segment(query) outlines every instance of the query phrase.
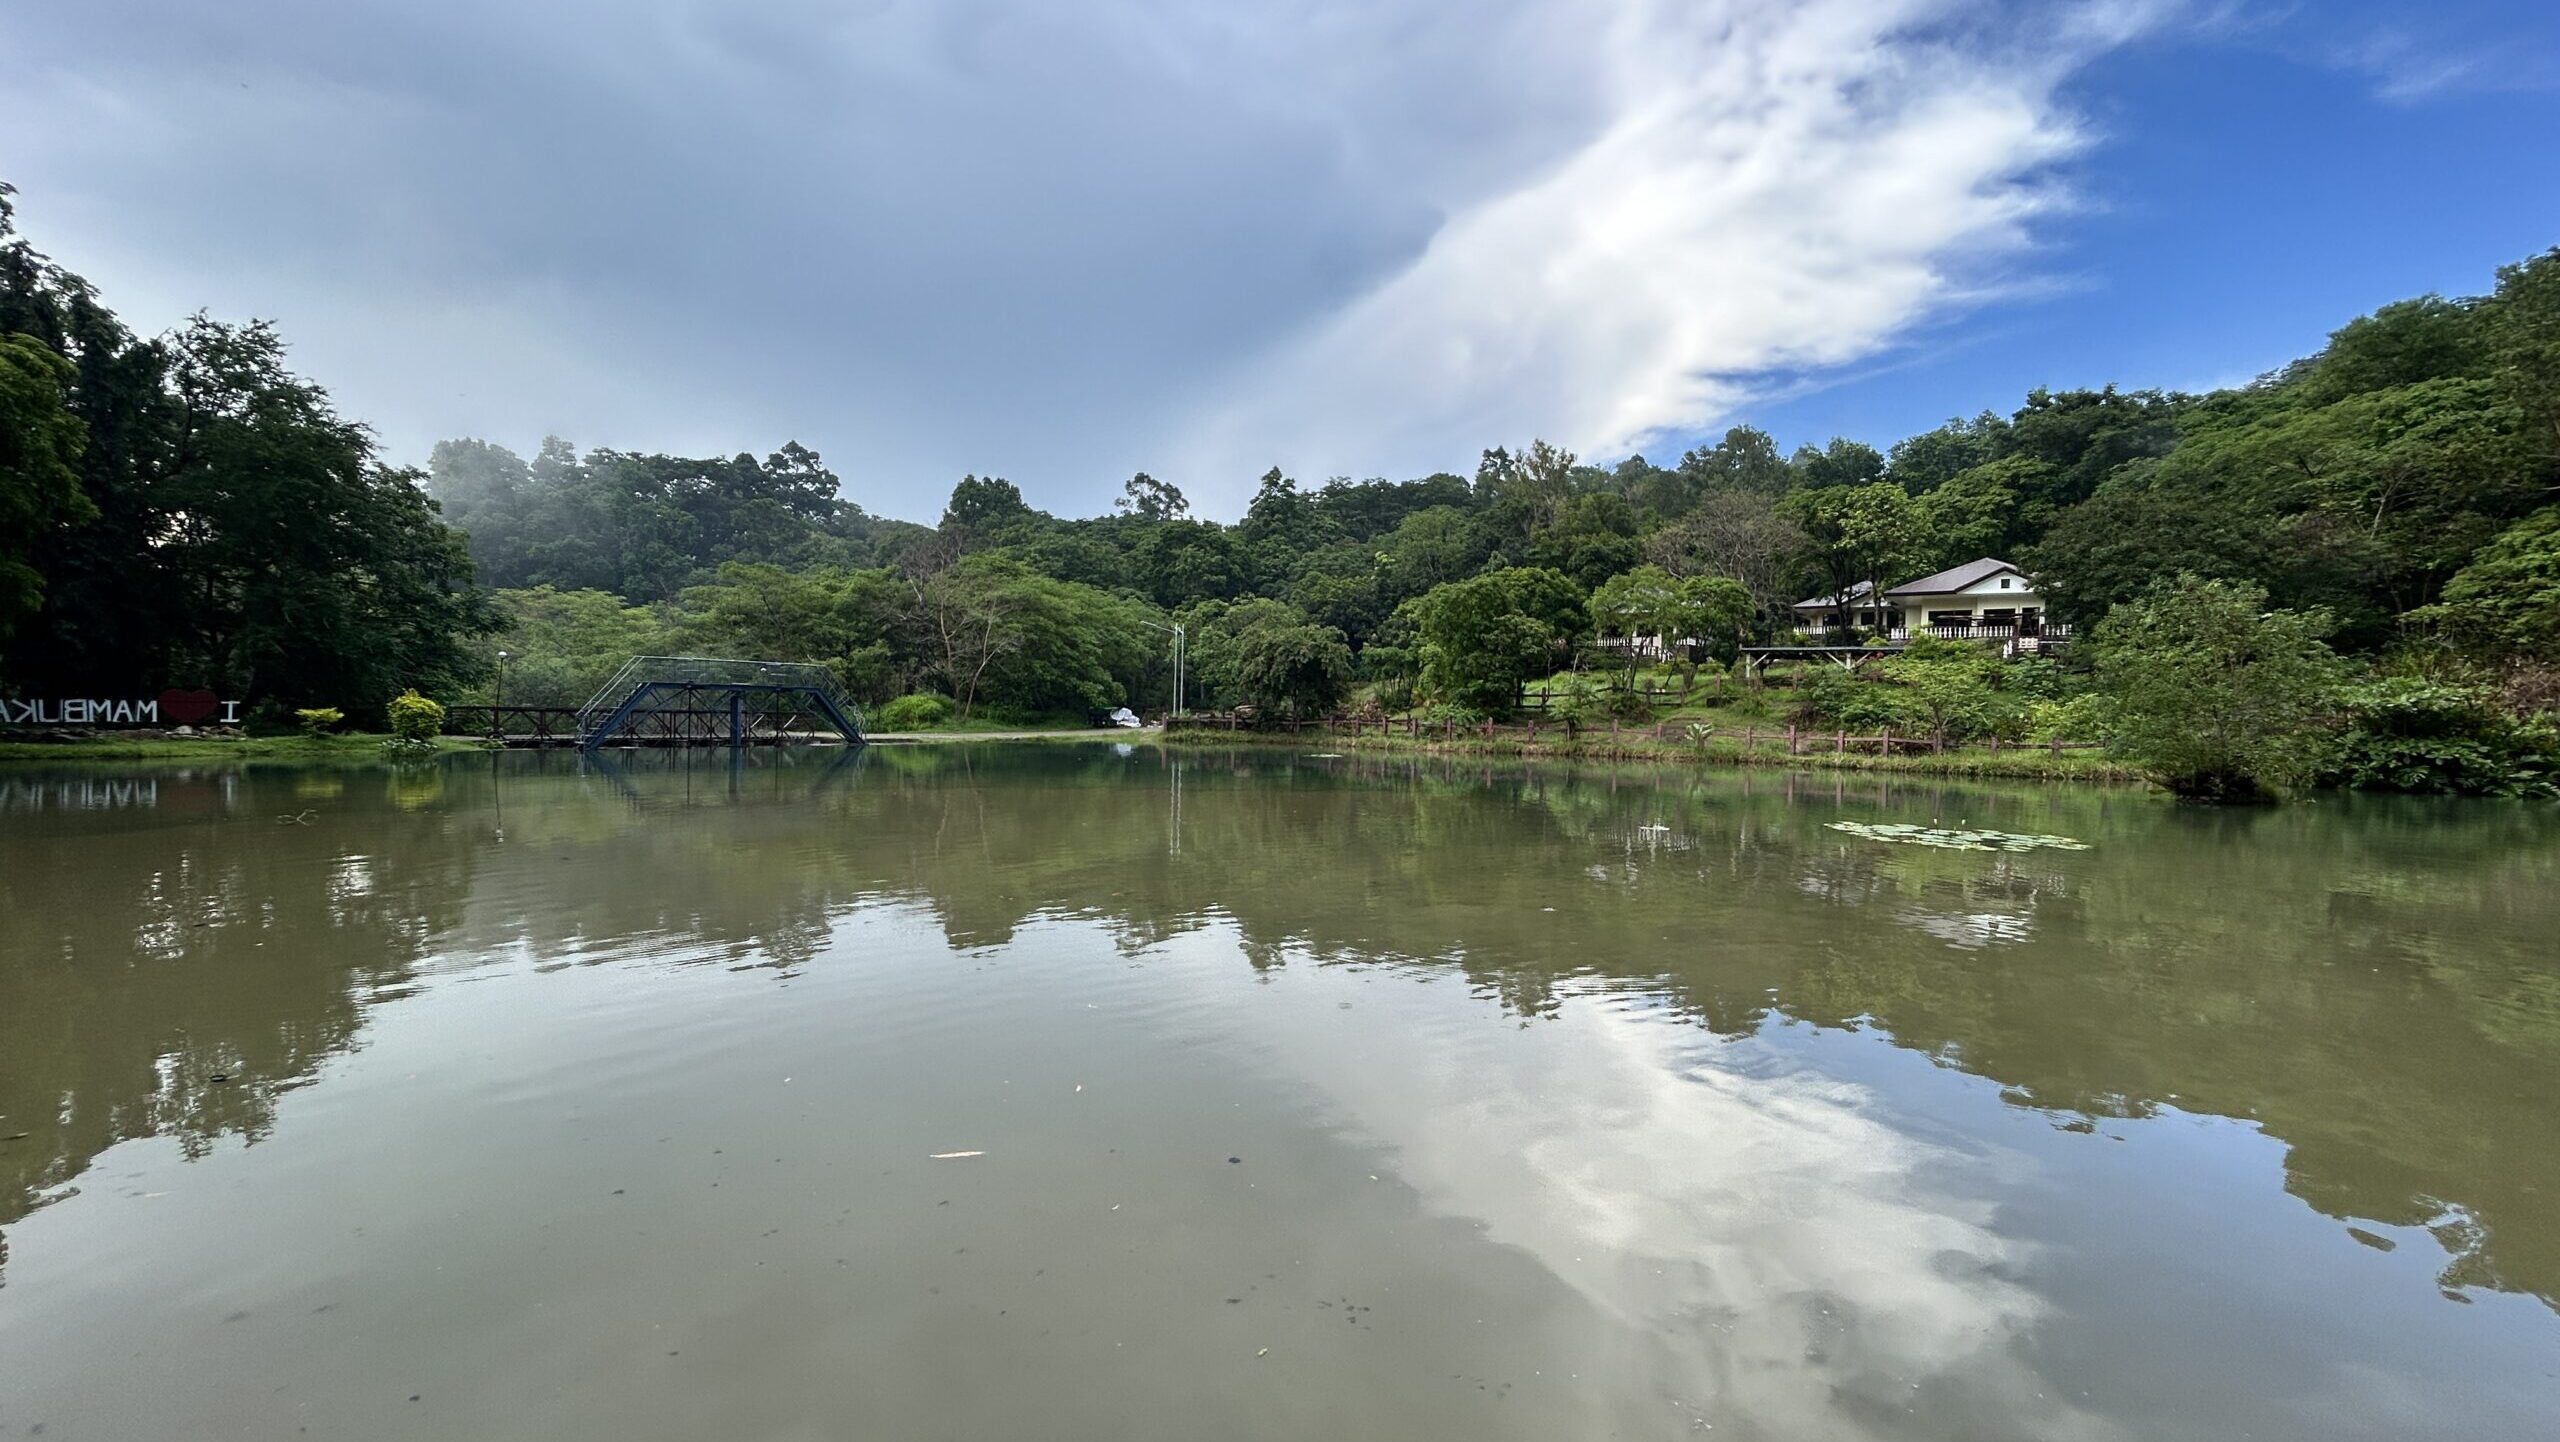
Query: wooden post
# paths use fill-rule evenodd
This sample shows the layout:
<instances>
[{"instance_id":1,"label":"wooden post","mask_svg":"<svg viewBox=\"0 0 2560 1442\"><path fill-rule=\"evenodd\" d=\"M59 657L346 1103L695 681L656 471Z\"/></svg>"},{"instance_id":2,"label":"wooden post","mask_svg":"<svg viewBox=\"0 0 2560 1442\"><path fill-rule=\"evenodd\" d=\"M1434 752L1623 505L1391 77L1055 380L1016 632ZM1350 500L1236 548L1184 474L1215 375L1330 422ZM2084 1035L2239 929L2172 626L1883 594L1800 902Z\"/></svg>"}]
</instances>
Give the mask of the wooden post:
<instances>
[{"instance_id":1,"label":"wooden post","mask_svg":"<svg viewBox=\"0 0 2560 1442\"><path fill-rule=\"evenodd\" d=\"M1989 749L1994 758L1998 755L2001 743L2000 738L1995 732L1989 739Z\"/></svg>"},{"instance_id":2,"label":"wooden post","mask_svg":"<svg viewBox=\"0 0 2560 1442\"><path fill-rule=\"evenodd\" d=\"M1753 746L1756 739L1756 727L1747 725L1744 740L1744 749L1747 753Z\"/></svg>"},{"instance_id":3,"label":"wooden post","mask_svg":"<svg viewBox=\"0 0 2560 1442\"><path fill-rule=\"evenodd\" d=\"M1790 723L1786 732L1787 753L1791 756L1798 754L1797 729L1795 723Z\"/></svg>"},{"instance_id":4,"label":"wooden post","mask_svg":"<svg viewBox=\"0 0 2560 1442\"><path fill-rule=\"evenodd\" d=\"M2052 740L2051 754L2058 758L2062 752L2062 743L2061 739L2058 735Z\"/></svg>"},{"instance_id":5,"label":"wooden post","mask_svg":"<svg viewBox=\"0 0 2560 1442\"><path fill-rule=\"evenodd\" d=\"M1611 720L1611 738L1614 744L1618 739L1620 734L1619 722L1614 716Z\"/></svg>"},{"instance_id":6,"label":"wooden post","mask_svg":"<svg viewBox=\"0 0 2560 1442\"><path fill-rule=\"evenodd\" d=\"M1835 755L1845 753L1845 728L1835 734Z\"/></svg>"},{"instance_id":7,"label":"wooden post","mask_svg":"<svg viewBox=\"0 0 2560 1442\"><path fill-rule=\"evenodd\" d=\"M1881 745L1881 755L1891 756L1892 734L1889 724L1882 727L1880 739Z\"/></svg>"}]
</instances>

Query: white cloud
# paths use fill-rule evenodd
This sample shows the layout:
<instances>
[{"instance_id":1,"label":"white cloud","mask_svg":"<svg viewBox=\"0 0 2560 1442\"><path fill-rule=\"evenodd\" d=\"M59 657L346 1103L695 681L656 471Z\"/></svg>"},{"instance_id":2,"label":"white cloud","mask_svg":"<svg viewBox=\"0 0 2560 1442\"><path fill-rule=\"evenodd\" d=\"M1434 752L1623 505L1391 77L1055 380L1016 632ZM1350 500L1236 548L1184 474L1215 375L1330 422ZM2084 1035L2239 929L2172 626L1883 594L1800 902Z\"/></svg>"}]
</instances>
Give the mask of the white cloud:
<instances>
[{"instance_id":1,"label":"white cloud","mask_svg":"<svg viewBox=\"0 0 2560 1442\"><path fill-rule=\"evenodd\" d=\"M2123 1428L2074 1404L2031 1360L2053 1307L2030 1285L2037 1249L2002 1230L1980 1183L2027 1168L2026 1158L1989 1148L1967 1149L1899 1121L1870 1087L1825 1076L1762 1040L1711 1042L1695 1027L1603 993L1576 994L1534 1027L1489 1029L1454 1020L1488 1005L1451 984L1366 987L1296 956L1249 996L1209 987L1197 999L1225 1011L1236 1048L1324 1107L1329 1126L1381 1155L1380 1173L1412 1189L1425 1211L1478 1228L1485 1242L1531 1260L1587 1304L1547 1341L1549 1375L1569 1374L1588 1413L1567 1436L1641 1436L1665 1432L1866 1442L1917 1434L1905 1408L1924 1391L1961 1402L1965 1436L2122 1442ZM1234 933L1215 925L1165 948L1206 984L1233 958Z\"/></svg>"},{"instance_id":2,"label":"white cloud","mask_svg":"<svg viewBox=\"0 0 2560 1442\"><path fill-rule=\"evenodd\" d=\"M2086 142L2054 91L2073 66L2140 29L2149 6L2088 7L2044 15L2045 30L1994 44L1946 25L1969 11L1907 0L1821 0L1808 4L1629 0L1594 18L1592 81L1612 109L1570 156L1452 216L1413 261L1252 371L1187 440L1197 472L1240 474L1256 454L1280 454L1308 473L1465 467L1475 446L1539 434L1604 456L1718 418L1772 369L1833 366L1871 355L1979 282L1981 262L2023 248L2029 221L2062 201L2048 168Z\"/></svg>"},{"instance_id":3,"label":"white cloud","mask_svg":"<svg viewBox=\"0 0 2560 1442\"><path fill-rule=\"evenodd\" d=\"M1468 464L1477 447L1542 434L1597 453L1718 418L1772 368L1824 367L1875 355L1929 315L1976 296L2063 196L2046 169L2085 139L2054 91L2076 65L2150 19L2142 0L2011 6L2000 0L1419 0L1270 8L1207 0L915 0L514 4L455 0L428 15L311 0L0 8L0 131L29 232L148 328L195 309L277 317L303 365L410 460L440 435L471 431L529 448L545 430L616 447L761 451L791 436L824 450L866 505L929 518L960 471L1009 473L1043 505L1086 510L1144 467L1230 514L1262 468L1397 475Z\"/></svg>"},{"instance_id":4,"label":"white cloud","mask_svg":"<svg viewBox=\"0 0 2560 1442\"><path fill-rule=\"evenodd\" d=\"M2547 53L2532 45L2499 49L2456 49L2422 39L2397 28L2384 28L2327 48L2325 54L2333 66L2371 78L2377 98L2396 104L2411 105L2457 93L2530 91L2549 88L2560 75Z\"/></svg>"}]
</instances>

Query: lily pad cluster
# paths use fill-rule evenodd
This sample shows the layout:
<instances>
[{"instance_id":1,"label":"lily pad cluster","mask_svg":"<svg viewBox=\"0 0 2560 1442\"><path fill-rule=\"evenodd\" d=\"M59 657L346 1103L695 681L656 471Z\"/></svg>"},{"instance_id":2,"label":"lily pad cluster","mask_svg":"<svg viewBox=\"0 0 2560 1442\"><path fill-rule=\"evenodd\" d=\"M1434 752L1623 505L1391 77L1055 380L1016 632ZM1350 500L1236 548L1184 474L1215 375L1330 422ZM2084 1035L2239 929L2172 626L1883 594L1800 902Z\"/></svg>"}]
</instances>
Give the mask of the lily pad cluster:
<instances>
[{"instance_id":1,"label":"lily pad cluster","mask_svg":"<svg viewBox=\"0 0 2560 1442\"><path fill-rule=\"evenodd\" d=\"M2088 850L2088 844L2073 838L2056 835L2009 833L1995 830L1926 827L1914 824L1837 821L1825 824L1830 829L1872 840L1958 850L2016 852L2040 849Z\"/></svg>"}]
</instances>

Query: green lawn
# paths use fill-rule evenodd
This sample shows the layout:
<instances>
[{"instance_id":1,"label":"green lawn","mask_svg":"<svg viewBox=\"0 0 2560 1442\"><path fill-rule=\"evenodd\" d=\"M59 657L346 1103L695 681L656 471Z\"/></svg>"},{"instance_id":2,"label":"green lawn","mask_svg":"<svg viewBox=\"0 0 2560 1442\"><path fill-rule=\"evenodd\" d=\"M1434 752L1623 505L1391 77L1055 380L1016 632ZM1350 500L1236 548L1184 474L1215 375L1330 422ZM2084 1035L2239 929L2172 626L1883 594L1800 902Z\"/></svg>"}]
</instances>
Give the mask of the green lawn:
<instances>
[{"instance_id":1,"label":"green lawn","mask_svg":"<svg viewBox=\"0 0 2560 1442\"><path fill-rule=\"evenodd\" d=\"M964 722L954 719L933 727L917 729L913 734L953 734L1004 733L1038 731L1078 731L1096 729L1090 721L1080 716L1056 716L1024 721L1001 721L979 716ZM883 727L890 734L909 734Z\"/></svg>"},{"instance_id":2,"label":"green lawn","mask_svg":"<svg viewBox=\"0 0 2560 1442\"><path fill-rule=\"evenodd\" d=\"M381 760L384 733L334 733L315 739L299 735L177 738L97 736L67 741L0 741L0 762L255 759L339 760ZM477 740L450 736L438 738L437 751L466 751L483 749Z\"/></svg>"}]
</instances>

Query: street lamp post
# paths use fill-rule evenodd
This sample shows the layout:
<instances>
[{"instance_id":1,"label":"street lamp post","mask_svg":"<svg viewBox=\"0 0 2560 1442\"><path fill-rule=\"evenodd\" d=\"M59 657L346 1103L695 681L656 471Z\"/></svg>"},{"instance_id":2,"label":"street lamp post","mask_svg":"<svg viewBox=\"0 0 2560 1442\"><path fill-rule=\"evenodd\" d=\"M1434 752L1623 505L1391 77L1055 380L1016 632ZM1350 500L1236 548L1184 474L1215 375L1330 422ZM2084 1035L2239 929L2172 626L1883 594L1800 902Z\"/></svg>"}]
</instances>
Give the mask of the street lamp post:
<instances>
[{"instance_id":1,"label":"street lamp post","mask_svg":"<svg viewBox=\"0 0 2560 1442\"><path fill-rule=\"evenodd\" d=\"M505 665L511 654L508 650L501 648L496 651L497 675L494 683L490 733L494 737L503 735L503 727L500 710L503 704L503 686Z\"/></svg>"}]
</instances>

